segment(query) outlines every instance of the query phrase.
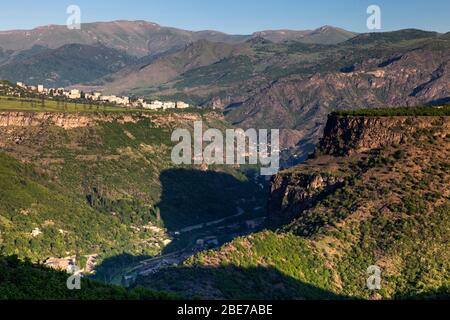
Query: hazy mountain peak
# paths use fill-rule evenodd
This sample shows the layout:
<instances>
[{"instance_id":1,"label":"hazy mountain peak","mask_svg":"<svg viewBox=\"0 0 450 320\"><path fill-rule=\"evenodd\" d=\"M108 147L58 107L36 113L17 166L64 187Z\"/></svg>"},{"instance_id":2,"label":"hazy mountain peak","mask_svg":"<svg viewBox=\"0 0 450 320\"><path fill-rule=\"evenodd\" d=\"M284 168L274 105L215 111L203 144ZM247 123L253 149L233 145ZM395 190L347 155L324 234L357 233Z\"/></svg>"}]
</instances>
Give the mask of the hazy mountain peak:
<instances>
[{"instance_id":1,"label":"hazy mountain peak","mask_svg":"<svg viewBox=\"0 0 450 320\"><path fill-rule=\"evenodd\" d=\"M308 43L325 44L336 44L347 40L352 38L357 34L340 28L326 25L314 30L291 30L287 29L273 30L266 30L254 33L252 37L262 37L273 42L278 43L285 41L296 41Z\"/></svg>"},{"instance_id":2,"label":"hazy mountain peak","mask_svg":"<svg viewBox=\"0 0 450 320\"><path fill-rule=\"evenodd\" d=\"M330 25L325 25L323 26L322 26L316 29L316 31L329 31L330 29L332 30L337 29L339 28L336 28Z\"/></svg>"}]
</instances>

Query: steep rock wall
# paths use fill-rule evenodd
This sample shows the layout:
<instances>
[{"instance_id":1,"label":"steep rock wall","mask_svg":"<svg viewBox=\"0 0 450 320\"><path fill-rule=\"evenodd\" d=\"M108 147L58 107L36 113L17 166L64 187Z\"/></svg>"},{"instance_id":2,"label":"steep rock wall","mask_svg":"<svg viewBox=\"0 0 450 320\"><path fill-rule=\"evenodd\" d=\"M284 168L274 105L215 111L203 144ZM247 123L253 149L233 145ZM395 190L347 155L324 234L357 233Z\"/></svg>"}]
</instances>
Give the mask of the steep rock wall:
<instances>
[{"instance_id":1,"label":"steep rock wall","mask_svg":"<svg viewBox=\"0 0 450 320\"><path fill-rule=\"evenodd\" d=\"M338 158L367 151L414 141L416 134L424 133L428 135L439 136L444 138L450 134L450 117L446 116L404 116L382 117L350 116L340 116L336 114L331 114L328 119L324 134L316 151L315 159L308 160L305 164L282 171L272 178L268 206L268 214L273 222L286 222L299 215L303 211L313 206L318 201L345 184L348 175L339 171L344 163L351 164L346 158ZM319 161L321 157L327 159Z\"/></svg>"},{"instance_id":2,"label":"steep rock wall","mask_svg":"<svg viewBox=\"0 0 450 320\"><path fill-rule=\"evenodd\" d=\"M134 123L145 118L152 119L156 124L161 123L184 121L197 121L201 119L200 114L188 113L153 114L151 113L116 114L110 113L106 114L94 113L67 113L45 112L0 112L0 127L34 127L44 125L51 125L67 129L71 129L92 126L102 122L110 122L117 121L120 123Z\"/></svg>"},{"instance_id":3,"label":"steep rock wall","mask_svg":"<svg viewBox=\"0 0 450 320\"><path fill-rule=\"evenodd\" d=\"M318 200L324 196L340 187L344 181L343 177L334 176L328 173L314 173L292 172L278 174L274 177L271 183L270 194L268 202L268 210L270 219L281 222L291 219L295 213L300 212L313 205Z\"/></svg>"},{"instance_id":4,"label":"steep rock wall","mask_svg":"<svg viewBox=\"0 0 450 320\"><path fill-rule=\"evenodd\" d=\"M396 117L365 117L341 116L333 114L329 116L327 124L325 128L323 137L319 142L318 150L324 153L337 156L350 154L354 152L361 152L379 148L403 143L407 141L414 133L424 129L429 129L434 135L447 135L450 131L450 121L449 117Z\"/></svg>"}]
</instances>

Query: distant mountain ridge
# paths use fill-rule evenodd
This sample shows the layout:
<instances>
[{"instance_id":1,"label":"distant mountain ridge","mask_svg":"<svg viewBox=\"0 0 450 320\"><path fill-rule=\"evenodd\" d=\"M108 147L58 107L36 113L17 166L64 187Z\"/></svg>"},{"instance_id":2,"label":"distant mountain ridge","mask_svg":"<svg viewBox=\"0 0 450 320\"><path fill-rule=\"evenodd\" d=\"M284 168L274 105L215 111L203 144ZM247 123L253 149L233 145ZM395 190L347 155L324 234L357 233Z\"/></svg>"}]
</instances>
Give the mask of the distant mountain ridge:
<instances>
[{"instance_id":1,"label":"distant mountain ridge","mask_svg":"<svg viewBox=\"0 0 450 320\"><path fill-rule=\"evenodd\" d=\"M250 39L243 43L223 44L206 41L194 44L174 53L164 55L126 74L122 70L110 79L104 78L100 88L112 93L126 93L161 99L171 99L181 97L192 104L223 109L228 121L238 126L249 128L281 128L281 143L283 148L296 146L298 159L303 159L312 150L320 135L328 113L336 109L352 109L360 107L409 106L450 101L449 80L449 57L450 43L445 35L413 29L407 29L393 32L362 34L336 45L311 44L294 41L281 41L277 43L260 37ZM211 55L197 63L208 52L219 52L219 55Z\"/></svg>"},{"instance_id":2,"label":"distant mountain ridge","mask_svg":"<svg viewBox=\"0 0 450 320\"><path fill-rule=\"evenodd\" d=\"M256 36L260 36L261 32L250 35L230 35L222 32L209 30L199 31L190 31L174 28L161 26L155 23L143 21L122 21L83 23L80 30L69 30L66 26L58 25L52 25L40 27L30 30L0 31L0 47L5 51L19 51L29 49L36 45L45 46L52 49L68 44L74 43L91 45L99 43L115 49L124 51L131 55L141 57L179 49L189 43L204 39L209 41L230 43L243 42ZM330 27L324 27L313 31L291 31L283 36L282 31L265 31L269 40L303 40L314 43L345 41L356 34L341 29ZM323 40L319 35L326 32L327 38ZM329 37L333 32L337 34L336 38Z\"/></svg>"},{"instance_id":3,"label":"distant mountain ridge","mask_svg":"<svg viewBox=\"0 0 450 320\"><path fill-rule=\"evenodd\" d=\"M254 33L253 36L261 37L273 42L278 43L284 41L297 41L306 43L329 44L336 44L347 40L357 36L357 33L351 32L343 29L330 26L324 26L314 30L294 31L296 30L268 30Z\"/></svg>"},{"instance_id":4,"label":"distant mountain ridge","mask_svg":"<svg viewBox=\"0 0 450 320\"><path fill-rule=\"evenodd\" d=\"M96 81L91 84L86 84L86 90L98 90L113 93L124 93L134 89L154 87L174 80L183 74L197 68L206 67L225 59L247 53L252 50L249 42L232 44L217 42L211 42L207 40L200 40L186 46L181 50L156 57L148 61L144 61L130 66Z\"/></svg>"},{"instance_id":5,"label":"distant mountain ridge","mask_svg":"<svg viewBox=\"0 0 450 320\"><path fill-rule=\"evenodd\" d=\"M48 87L65 87L75 83L88 82L117 71L128 65L136 63L138 59L118 50L106 47L100 44L94 45L72 44L68 44L56 49L50 49L40 46L33 46L30 50L25 50L12 58L11 61L5 64L0 67L0 78L9 80L15 82L23 82L31 84L42 84Z\"/></svg>"},{"instance_id":6,"label":"distant mountain ridge","mask_svg":"<svg viewBox=\"0 0 450 320\"><path fill-rule=\"evenodd\" d=\"M231 35L213 30L191 31L161 26L155 23L143 21L121 21L87 23L82 25L80 30L70 30L64 25L49 25L27 30L0 31L0 78L15 81L22 81L32 84L44 84L48 86L68 86L79 83L91 82L98 79L102 82L111 82L118 77L127 76L144 68L144 72L120 82L133 84L138 81L147 85L153 85L171 80L194 67L200 67L217 61L205 59L202 63L189 60L189 56L177 53L190 47L194 43L200 43L192 46L195 50L225 50L219 56L225 59L228 45L242 45L250 40L262 38L275 43L286 41L299 41L307 43L338 43L357 35L339 28L327 27L306 31L278 30L259 32L249 35ZM159 57L172 54L181 55L179 63L172 60L176 66L169 66L167 61L157 60L158 67L147 68L145 66ZM67 51L70 45L77 45L85 52L79 55ZM131 86L119 83L117 87L126 90ZM117 66L127 67L116 75L112 74L120 70ZM204 42L217 43L216 49ZM96 62L96 57L100 56L106 58ZM212 52L201 53L204 58ZM110 78L100 79L110 74ZM186 66L179 65L184 61Z\"/></svg>"}]
</instances>

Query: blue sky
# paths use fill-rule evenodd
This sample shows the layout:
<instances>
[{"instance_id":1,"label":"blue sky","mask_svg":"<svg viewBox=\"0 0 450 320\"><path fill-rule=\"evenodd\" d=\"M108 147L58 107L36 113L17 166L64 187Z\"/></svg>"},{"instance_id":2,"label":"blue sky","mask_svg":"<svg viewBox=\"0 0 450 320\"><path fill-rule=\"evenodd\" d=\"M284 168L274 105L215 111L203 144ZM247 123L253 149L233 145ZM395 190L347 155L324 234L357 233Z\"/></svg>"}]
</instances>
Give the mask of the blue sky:
<instances>
[{"instance_id":1,"label":"blue sky","mask_svg":"<svg viewBox=\"0 0 450 320\"><path fill-rule=\"evenodd\" d=\"M235 34L247 34L257 31L269 29L294 29L299 30L316 28L325 25L332 25L359 32L366 32L367 7L372 4L380 5L382 12L382 31L395 30L405 28L415 28L445 32L450 31L450 0L283 0L122 0L23 0L21 1L2 1L0 9L0 30L19 29L26 29L49 24L64 24L67 19L66 9L68 5L77 4L82 10L82 22L107 21L120 19L133 20L145 20L155 22L165 26L171 26L191 30L212 29Z\"/></svg>"}]
</instances>

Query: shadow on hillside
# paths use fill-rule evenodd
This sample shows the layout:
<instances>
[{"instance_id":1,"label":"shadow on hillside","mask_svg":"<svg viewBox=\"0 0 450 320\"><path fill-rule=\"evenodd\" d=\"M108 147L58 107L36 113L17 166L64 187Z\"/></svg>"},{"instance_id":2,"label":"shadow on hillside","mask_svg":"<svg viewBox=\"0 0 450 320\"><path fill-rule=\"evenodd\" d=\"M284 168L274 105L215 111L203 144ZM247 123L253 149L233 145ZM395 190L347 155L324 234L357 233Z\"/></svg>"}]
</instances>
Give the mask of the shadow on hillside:
<instances>
[{"instance_id":1,"label":"shadow on hillside","mask_svg":"<svg viewBox=\"0 0 450 320\"><path fill-rule=\"evenodd\" d=\"M218 247L222 243L232 241L236 236L247 234L256 230L243 227L244 221L236 222L240 219L251 219L252 215L235 216L239 214L252 213L255 206L264 206L265 192L252 179L239 179L229 174L220 172L183 169L169 169L161 173L160 178L162 189L161 201L156 205L160 212L160 219L169 233L172 242L163 248L161 253L164 259L168 253L182 252L176 256L177 262L181 262L185 258L201 250ZM156 258L161 258L161 256L135 256L124 253L103 260L101 264L96 267L95 279L108 283L112 282L117 283L121 282L120 275L127 274L131 266L138 265L140 261ZM197 239L213 238L216 243L211 245L205 244L202 248L196 245ZM230 224L236 224L242 227L229 232L227 228L218 230L219 224L222 226ZM220 223L207 226L206 223L225 219ZM248 175L254 177L255 173L249 170Z\"/></svg>"},{"instance_id":2,"label":"shadow on hillside","mask_svg":"<svg viewBox=\"0 0 450 320\"><path fill-rule=\"evenodd\" d=\"M144 287L178 293L187 298L221 299L238 300L242 299L253 300L271 300L290 299L297 300L302 299L335 300L348 299L348 298L297 280L290 277L273 268L265 268L261 267L253 268L241 268L233 266L225 267L175 267L164 269L153 275L142 277L138 277L133 287L144 286Z\"/></svg>"},{"instance_id":3,"label":"shadow on hillside","mask_svg":"<svg viewBox=\"0 0 450 320\"><path fill-rule=\"evenodd\" d=\"M136 256L126 253L121 254L104 259L99 265L95 267L95 275L90 278L106 283L122 284L122 275L131 267L138 264L141 261L146 260L152 258L152 257L145 255Z\"/></svg>"},{"instance_id":4,"label":"shadow on hillside","mask_svg":"<svg viewBox=\"0 0 450 320\"><path fill-rule=\"evenodd\" d=\"M256 184L248 180L241 180L229 174L220 172L180 169L170 169L161 173L160 178L162 189L161 201L156 205L160 210L160 215L165 227L169 232L173 233L183 229L219 219L233 216L239 213L239 204L243 199L250 200L257 196L258 191Z\"/></svg>"},{"instance_id":5,"label":"shadow on hillside","mask_svg":"<svg viewBox=\"0 0 450 320\"><path fill-rule=\"evenodd\" d=\"M434 100L426 104L426 105L431 106L437 106L446 105L450 103L450 97L445 97L440 99Z\"/></svg>"}]
</instances>

